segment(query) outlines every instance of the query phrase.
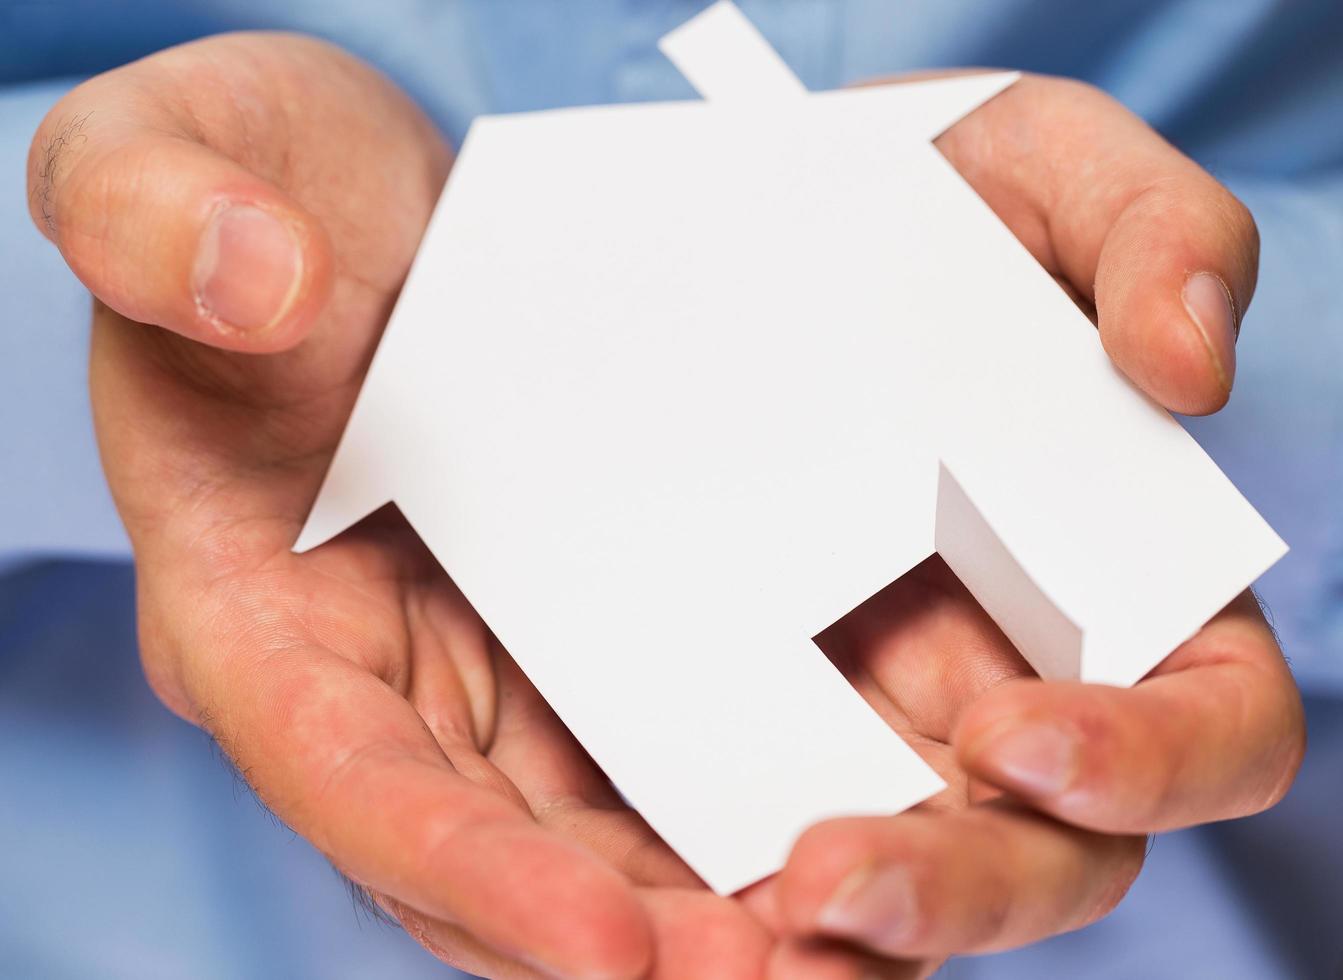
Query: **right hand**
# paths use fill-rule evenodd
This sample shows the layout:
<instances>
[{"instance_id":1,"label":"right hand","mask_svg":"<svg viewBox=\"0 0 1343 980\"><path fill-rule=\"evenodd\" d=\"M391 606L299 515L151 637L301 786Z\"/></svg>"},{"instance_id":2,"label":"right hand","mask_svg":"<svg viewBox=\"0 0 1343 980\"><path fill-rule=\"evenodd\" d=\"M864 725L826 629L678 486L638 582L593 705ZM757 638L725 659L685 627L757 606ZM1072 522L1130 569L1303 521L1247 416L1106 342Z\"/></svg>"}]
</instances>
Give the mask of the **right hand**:
<instances>
[{"instance_id":1,"label":"right hand","mask_svg":"<svg viewBox=\"0 0 1343 980\"><path fill-rule=\"evenodd\" d=\"M83 83L53 109L34 139L29 171L32 217L96 297L90 386L107 479L136 551L142 660L152 688L174 712L211 732L261 799L446 962L489 976L756 976L771 948L768 933L740 904L711 894L620 799L398 515L388 510L309 555L289 551L322 477L452 160L449 148L408 98L370 68L329 45L294 36L231 34L168 50Z\"/></svg>"}]
</instances>

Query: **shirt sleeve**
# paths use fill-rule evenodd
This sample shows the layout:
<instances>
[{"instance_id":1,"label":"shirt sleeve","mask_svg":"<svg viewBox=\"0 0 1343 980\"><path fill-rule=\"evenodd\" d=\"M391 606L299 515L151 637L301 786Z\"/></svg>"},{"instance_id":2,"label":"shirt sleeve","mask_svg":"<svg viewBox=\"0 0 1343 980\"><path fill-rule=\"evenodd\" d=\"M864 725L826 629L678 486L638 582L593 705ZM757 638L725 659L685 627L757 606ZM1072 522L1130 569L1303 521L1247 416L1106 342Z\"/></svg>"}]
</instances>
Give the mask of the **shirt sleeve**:
<instances>
[{"instance_id":1,"label":"shirt sleeve","mask_svg":"<svg viewBox=\"0 0 1343 980\"><path fill-rule=\"evenodd\" d=\"M1238 373L1229 407L1209 418L1184 420L1192 433L1288 543L1292 551L1260 580L1258 591L1302 686L1317 693L1343 693L1343 502L1343 265L1343 171L1297 180L1220 176L1254 213L1261 234L1261 262L1257 293L1245 317L1238 345Z\"/></svg>"},{"instance_id":2,"label":"shirt sleeve","mask_svg":"<svg viewBox=\"0 0 1343 980\"><path fill-rule=\"evenodd\" d=\"M96 450L87 387L90 302L87 292L69 270L57 250L35 229L26 211L26 159L31 136L47 111L75 82L66 80L0 88L0 186L8 190L0 196L0 296L5 327L0 333L0 543L0 565L9 565L27 556L61 554L91 557L122 557L129 554L128 543L106 487Z\"/></svg>"}]
</instances>

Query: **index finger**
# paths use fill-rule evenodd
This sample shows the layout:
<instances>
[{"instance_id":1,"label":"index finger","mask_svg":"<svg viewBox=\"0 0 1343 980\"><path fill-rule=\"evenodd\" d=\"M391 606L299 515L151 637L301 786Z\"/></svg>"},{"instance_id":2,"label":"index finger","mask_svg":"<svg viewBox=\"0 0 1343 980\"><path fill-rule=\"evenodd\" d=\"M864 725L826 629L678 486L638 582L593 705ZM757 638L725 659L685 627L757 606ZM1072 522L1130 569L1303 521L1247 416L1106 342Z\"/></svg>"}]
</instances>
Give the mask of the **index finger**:
<instances>
[{"instance_id":1,"label":"index finger","mask_svg":"<svg viewBox=\"0 0 1343 980\"><path fill-rule=\"evenodd\" d=\"M188 685L193 703L208 707L208 726L265 803L289 826L308 839L355 881L439 920L457 925L507 956L564 976L634 977L642 975L652 960L651 926L636 893L618 873L581 847L537 825L526 810L457 773L412 705L368 669L301 637L286 638L272 618L255 617L235 631L240 642L229 643L218 631L196 639L221 648L194 660ZM272 580L242 587L266 590L267 601L283 609Z\"/></svg>"},{"instance_id":2,"label":"index finger","mask_svg":"<svg viewBox=\"0 0 1343 980\"><path fill-rule=\"evenodd\" d=\"M1152 832L1256 813L1282 798L1302 761L1305 741L1304 714L1296 684L1252 595L1246 592L1134 688L1025 680L1007 683L989 692L964 713L954 739L960 759L971 774L1027 800L1037 808L1075 825L1113 833Z\"/></svg>"}]
</instances>

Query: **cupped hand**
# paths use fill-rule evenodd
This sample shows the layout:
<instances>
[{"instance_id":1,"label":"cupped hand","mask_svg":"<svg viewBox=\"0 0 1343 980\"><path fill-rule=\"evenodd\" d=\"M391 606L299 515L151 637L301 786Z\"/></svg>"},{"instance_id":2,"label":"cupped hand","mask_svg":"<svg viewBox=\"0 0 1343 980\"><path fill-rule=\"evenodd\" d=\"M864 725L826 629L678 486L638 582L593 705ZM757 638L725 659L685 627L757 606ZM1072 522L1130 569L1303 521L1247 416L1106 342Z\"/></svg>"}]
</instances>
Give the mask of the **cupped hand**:
<instances>
[{"instance_id":1,"label":"cupped hand","mask_svg":"<svg viewBox=\"0 0 1343 980\"><path fill-rule=\"evenodd\" d=\"M1302 711L1293 681L1253 596L1244 593L1133 689L1039 680L944 563L934 556L820 636L819 643L867 700L945 778L949 789L920 807L890 818L842 818L817 825L800 837L783 871L745 898L781 940L772 954L773 977L847 977L854 948L885 958L881 975L922 977L949 955L1010 949L1091 923L1113 909L1141 869L1149 833L1258 812L1278 800L1291 782L1303 752Z\"/></svg>"},{"instance_id":2,"label":"cupped hand","mask_svg":"<svg viewBox=\"0 0 1343 980\"><path fill-rule=\"evenodd\" d=\"M774 973L786 977L846 976L833 950L860 948L882 956L891 975L922 975L950 954L1011 948L1087 924L1111 910L1139 872L1148 833L1256 813L1282 798L1305 751L1303 711L1291 674L1252 594L1244 593L1133 689L1040 681L941 560L934 557L832 628L820 641L861 692L944 777L950 788L929 804L894 818L832 820L809 830L754 907L784 939L773 955ZM1167 408L1186 413L1214 412L1230 395L1240 318L1254 290L1258 256L1257 232L1247 211L1229 192L1112 99L1078 82L1027 76L938 139L940 149L1039 260L1096 321L1104 347L1129 378Z\"/></svg>"},{"instance_id":3,"label":"cupped hand","mask_svg":"<svg viewBox=\"0 0 1343 980\"><path fill-rule=\"evenodd\" d=\"M899 582L838 627L825 643L864 694L946 775L953 788L934 804L892 820L826 823L803 838L783 874L731 901L712 896L620 800L398 516L386 511L307 556L290 553L452 158L411 102L375 72L330 46L286 35L234 35L176 48L87 82L55 107L35 138L29 171L32 214L96 297L90 384L106 473L136 550L143 663L153 688L172 709L212 732L262 799L446 961L489 976L736 976L918 971L946 952L1014 944L1079 924L1120 895L1141 857L1134 831L1246 811L1280 793L1300 741L1294 691L1263 623L1244 601L1162 668L1163 675L1130 692L1008 681L1026 670L979 610L935 562ZM1045 263L1097 310L1106 347L1135 381L1173 409L1212 410L1226 398L1234 368L1232 336L1254 280L1253 225L1226 192L1118 109L1082 87L1030 78L943 137L944 151ZM1054 723L1073 738L1072 784L1045 793L1001 745L1033 721ZM981 796L969 774L1075 826ZM839 909L865 894L869 919ZM1217 697L1239 697L1233 727ZM898 882L870 892L853 881Z\"/></svg>"},{"instance_id":4,"label":"cupped hand","mask_svg":"<svg viewBox=\"0 0 1343 980\"><path fill-rule=\"evenodd\" d=\"M77 88L53 110L35 138L29 164L32 214L96 297L90 386L106 474L136 553L142 660L152 687L170 708L213 734L263 801L443 959L487 976L637 977L754 974L768 949L766 931L739 904L710 894L618 798L397 514L386 511L311 555L290 554L452 160L448 147L408 99L375 71L328 45L290 35L233 35L179 47L101 76Z\"/></svg>"}]
</instances>

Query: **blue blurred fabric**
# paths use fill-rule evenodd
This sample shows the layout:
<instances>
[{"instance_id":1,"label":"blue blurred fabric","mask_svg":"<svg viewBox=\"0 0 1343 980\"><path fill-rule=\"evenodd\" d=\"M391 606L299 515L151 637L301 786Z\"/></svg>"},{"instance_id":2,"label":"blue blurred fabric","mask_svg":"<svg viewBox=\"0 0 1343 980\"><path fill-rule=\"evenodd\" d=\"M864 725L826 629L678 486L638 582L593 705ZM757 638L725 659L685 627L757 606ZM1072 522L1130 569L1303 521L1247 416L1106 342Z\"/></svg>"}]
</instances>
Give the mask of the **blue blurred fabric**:
<instances>
[{"instance_id":1,"label":"blue blurred fabric","mask_svg":"<svg viewBox=\"0 0 1343 980\"><path fill-rule=\"evenodd\" d=\"M85 395L88 297L28 222L22 189L27 142L44 112L76 80L186 39L235 28L289 28L328 37L372 61L405 87L457 143L476 114L579 104L694 97L689 87L655 49L656 38L704 6L704 0L129 0L0 0L0 188L0 440L0 977L441 977L445 970L401 935L357 915L337 878L307 845L267 818L236 783L205 738L154 703L138 674L127 546L101 478ZM1128 0L1109 4L1048 0L744 0L741 5L811 89L829 88L866 77L924 67L989 65L1076 76L1105 87L1230 185L1255 212L1264 242L1259 291L1244 323L1235 396L1228 410L1188 427L1294 548L1259 584L1308 700L1312 743L1302 778L1282 807L1254 819L1161 837L1135 890L1114 915L1094 927L1014 953L952 961L944 975L961 979L1030 977L1331 977L1343 970L1343 670L1343 110L1343 7L1335 0Z\"/></svg>"}]
</instances>

